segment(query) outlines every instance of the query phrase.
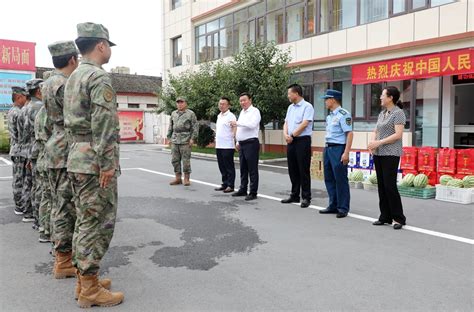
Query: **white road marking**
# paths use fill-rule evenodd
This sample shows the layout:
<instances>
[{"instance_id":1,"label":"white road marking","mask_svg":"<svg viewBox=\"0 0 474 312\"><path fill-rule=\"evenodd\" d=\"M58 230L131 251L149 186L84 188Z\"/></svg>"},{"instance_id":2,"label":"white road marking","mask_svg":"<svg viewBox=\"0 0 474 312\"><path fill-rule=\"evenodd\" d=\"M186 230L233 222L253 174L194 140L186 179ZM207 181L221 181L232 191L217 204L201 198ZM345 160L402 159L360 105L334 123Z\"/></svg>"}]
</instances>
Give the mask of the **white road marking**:
<instances>
[{"instance_id":1,"label":"white road marking","mask_svg":"<svg viewBox=\"0 0 474 312\"><path fill-rule=\"evenodd\" d=\"M274 165L264 164L259 164L259 166L269 167L273 168L288 169L288 167Z\"/></svg>"},{"instance_id":2,"label":"white road marking","mask_svg":"<svg viewBox=\"0 0 474 312\"><path fill-rule=\"evenodd\" d=\"M120 160L128 160L131 158L121 157L120 156Z\"/></svg>"},{"instance_id":3,"label":"white road marking","mask_svg":"<svg viewBox=\"0 0 474 312\"><path fill-rule=\"evenodd\" d=\"M10 166L11 164L12 166L12 162L9 160L3 157L0 157L0 161L3 161L5 164Z\"/></svg>"},{"instance_id":4,"label":"white road marking","mask_svg":"<svg viewBox=\"0 0 474 312\"><path fill-rule=\"evenodd\" d=\"M14 178L11 176L7 176L3 177L0 177L0 180L8 180Z\"/></svg>"},{"instance_id":5,"label":"white road marking","mask_svg":"<svg viewBox=\"0 0 474 312\"><path fill-rule=\"evenodd\" d=\"M432 236L451 240L472 245L474 245L474 239L471 239L454 235L444 233L421 228L412 226L404 226L404 229L407 230L424 234ZM126 168L121 171L137 170L154 174L170 177L174 177L174 175L152 170L147 169L143 168ZM377 220L377 219L365 216L352 213L348 213L348 217L370 222ZM219 187L220 185L199 180L191 179L192 182L213 187ZM258 193L258 197L276 201L280 202L282 198L280 198ZM326 208L320 206L310 205L309 208L317 210L322 210ZM295 206L300 204L294 203Z\"/></svg>"}]
</instances>

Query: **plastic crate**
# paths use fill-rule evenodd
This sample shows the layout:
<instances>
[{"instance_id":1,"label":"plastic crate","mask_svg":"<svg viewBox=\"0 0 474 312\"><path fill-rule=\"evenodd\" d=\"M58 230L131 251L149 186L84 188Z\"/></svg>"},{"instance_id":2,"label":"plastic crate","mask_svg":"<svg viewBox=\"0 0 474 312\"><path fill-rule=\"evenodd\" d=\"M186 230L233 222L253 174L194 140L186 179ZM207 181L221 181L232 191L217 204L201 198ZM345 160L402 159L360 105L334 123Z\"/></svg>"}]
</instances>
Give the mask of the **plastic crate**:
<instances>
[{"instance_id":1,"label":"plastic crate","mask_svg":"<svg viewBox=\"0 0 474 312\"><path fill-rule=\"evenodd\" d=\"M462 204L469 204L474 202L474 193L473 189L456 188L448 186L440 185L436 185L436 200L444 201Z\"/></svg>"},{"instance_id":2,"label":"plastic crate","mask_svg":"<svg viewBox=\"0 0 474 312\"><path fill-rule=\"evenodd\" d=\"M432 187L426 188L421 188L409 187L398 185L398 189L401 196L414 198L423 199L432 199L436 197L436 188Z\"/></svg>"},{"instance_id":3,"label":"plastic crate","mask_svg":"<svg viewBox=\"0 0 474 312\"><path fill-rule=\"evenodd\" d=\"M364 190L371 191L378 191L378 186L377 184L367 183L363 183L363 186Z\"/></svg>"},{"instance_id":4,"label":"plastic crate","mask_svg":"<svg viewBox=\"0 0 474 312\"><path fill-rule=\"evenodd\" d=\"M349 181L349 184L351 188L359 189L363 189L363 184L364 183L360 182Z\"/></svg>"}]
</instances>

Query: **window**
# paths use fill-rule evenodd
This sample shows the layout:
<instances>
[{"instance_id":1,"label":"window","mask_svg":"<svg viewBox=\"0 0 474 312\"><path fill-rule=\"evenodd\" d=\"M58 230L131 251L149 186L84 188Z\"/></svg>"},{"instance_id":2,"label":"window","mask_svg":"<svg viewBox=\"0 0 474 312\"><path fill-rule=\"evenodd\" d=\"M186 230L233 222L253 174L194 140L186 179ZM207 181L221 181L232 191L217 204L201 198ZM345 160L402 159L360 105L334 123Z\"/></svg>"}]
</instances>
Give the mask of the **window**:
<instances>
[{"instance_id":1,"label":"window","mask_svg":"<svg viewBox=\"0 0 474 312\"><path fill-rule=\"evenodd\" d=\"M370 23L387 18L388 16L388 0L361 0L360 3L361 7L360 8L360 23L363 24Z\"/></svg>"},{"instance_id":2,"label":"window","mask_svg":"<svg viewBox=\"0 0 474 312\"><path fill-rule=\"evenodd\" d=\"M319 21L320 19L319 32L321 33L328 32L330 29L330 11L329 0L320 0L319 13Z\"/></svg>"},{"instance_id":3,"label":"window","mask_svg":"<svg viewBox=\"0 0 474 312\"><path fill-rule=\"evenodd\" d=\"M234 26L233 33L233 49L234 53L238 53L238 52L242 51L245 42L247 42L249 38L248 37L249 28L248 30L248 25L246 22Z\"/></svg>"},{"instance_id":4,"label":"window","mask_svg":"<svg viewBox=\"0 0 474 312\"><path fill-rule=\"evenodd\" d=\"M267 41L273 41L277 43L278 44L284 43L284 28L283 19L284 15L283 10L279 10L268 14L266 22L267 22Z\"/></svg>"},{"instance_id":5,"label":"window","mask_svg":"<svg viewBox=\"0 0 474 312\"><path fill-rule=\"evenodd\" d=\"M403 80L405 81L400 81L390 82L386 84L389 85L397 87L400 91L400 101L402 102L404 111L406 116L406 120L405 129L410 129L410 125L411 125L410 119L412 96L412 87L411 80Z\"/></svg>"},{"instance_id":6,"label":"window","mask_svg":"<svg viewBox=\"0 0 474 312\"><path fill-rule=\"evenodd\" d=\"M333 19L332 26L332 30L338 30L346 28L355 26L357 23L357 1L349 0L332 0L332 21Z\"/></svg>"},{"instance_id":7,"label":"window","mask_svg":"<svg viewBox=\"0 0 474 312\"><path fill-rule=\"evenodd\" d=\"M314 98L313 102L314 110L314 120L317 121L326 121L327 111L325 104L325 100L321 98L325 95L326 91L326 90L330 88L330 82L327 82L323 83L316 83L314 86Z\"/></svg>"},{"instance_id":8,"label":"window","mask_svg":"<svg viewBox=\"0 0 474 312\"><path fill-rule=\"evenodd\" d=\"M172 40L172 58L173 56L172 62L172 66L174 67L183 65L182 64L182 38L181 36L173 39Z\"/></svg>"},{"instance_id":9,"label":"window","mask_svg":"<svg viewBox=\"0 0 474 312\"><path fill-rule=\"evenodd\" d=\"M315 18L316 18L315 14L316 6L316 0L309 0L307 5L306 14L306 34L310 35L316 33L316 22Z\"/></svg>"},{"instance_id":10,"label":"window","mask_svg":"<svg viewBox=\"0 0 474 312\"><path fill-rule=\"evenodd\" d=\"M438 147L438 128L440 99L440 77L436 77L434 78L417 80L416 85L415 112L415 125L413 146L429 146Z\"/></svg>"},{"instance_id":11,"label":"window","mask_svg":"<svg viewBox=\"0 0 474 312\"><path fill-rule=\"evenodd\" d=\"M398 14L405 13L407 8L406 7L406 0L392 0L392 10L391 8L392 15L396 15Z\"/></svg>"},{"instance_id":12,"label":"window","mask_svg":"<svg viewBox=\"0 0 474 312\"><path fill-rule=\"evenodd\" d=\"M182 0L171 0L171 4L172 10L173 10L182 6Z\"/></svg>"},{"instance_id":13,"label":"window","mask_svg":"<svg viewBox=\"0 0 474 312\"><path fill-rule=\"evenodd\" d=\"M128 108L139 108L140 104L135 104L129 103L128 106Z\"/></svg>"},{"instance_id":14,"label":"window","mask_svg":"<svg viewBox=\"0 0 474 312\"><path fill-rule=\"evenodd\" d=\"M147 104L147 108L150 109L157 108L157 104Z\"/></svg>"},{"instance_id":15,"label":"window","mask_svg":"<svg viewBox=\"0 0 474 312\"><path fill-rule=\"evenodd\" d=\"M457 0L431 0L431 7L439 6L445 4L454 2Z\"/></svg>"},{"instance_id":16,"label":"window","mask_svg":"<svg viewBox=\"0 0 474 312\"><path fill-rule=\"evenodd\" d=\"M206 62L208 59L206 45L206 37L204 36L202 36L196 39L196 62L199 63Z\"/></svg>"},{"instance_id":17,"label":"window","mask_svg":"<svg viewBox=\"0 0 474 312\"><path fill-rule=\"evenodd\" d=\"M356 85L355 88L355 111L353 115L354 119L359 119L365 118L366 114L365 97L365 86L363 85Z\"/></svg>"},{"instance_id":18,"label":"window","mask_svg":"<svg viewBox=\"0 0 474 312\"><path fill-rule=\"evenodd\" d=\"M286 13L286 24L287 38L287 42L295 41L303 38L304 28L304 6L300 5L296 5L291 7L287 8Z\"/></svg>"},{"instance_id":19,"label":"window","mask_svg":"<svg viewBox=\"0 0 474 312\"><path fill-rule=\"evenodd\" d=\"M268 1L267 6L267 11L272 11L283 8L285 3L285 0L270 0L272 1Z\"/></svg>"},{"instance_id":20,"label":"window","mask_svg":"<svg viewBox=\"0 0 474 312\"><path fill-rule=\"evenodd\" d=\"M232 48L232 28L226 28L221 30L219 35L220 39L219 45L220 51L220 57L223 58L231 56L233 51Z\"/></svg>"},{"instance_id":21,"label":"window","mask_svg":"<svg viewBox=\"0 0 474 312\"><path fill-rule=\"evenodd\" d=\"M411 1L412 3L412 9L414 10L423 8L427 7L427 0L413 0Z\"/></svg>"},{"instance_id":22,"label":"window","mask_svg":"<svg viewBox=\"0 0 474 312\"><path fill-rule=\"evenodd\" d=\"M370 100L369 104L370 114L369 116L373 119L377 119L381 111L381 102L380 98L383 90L384 85L381 83L374 83L369 85L369 98Z\"/></svg>"}]
</instances>

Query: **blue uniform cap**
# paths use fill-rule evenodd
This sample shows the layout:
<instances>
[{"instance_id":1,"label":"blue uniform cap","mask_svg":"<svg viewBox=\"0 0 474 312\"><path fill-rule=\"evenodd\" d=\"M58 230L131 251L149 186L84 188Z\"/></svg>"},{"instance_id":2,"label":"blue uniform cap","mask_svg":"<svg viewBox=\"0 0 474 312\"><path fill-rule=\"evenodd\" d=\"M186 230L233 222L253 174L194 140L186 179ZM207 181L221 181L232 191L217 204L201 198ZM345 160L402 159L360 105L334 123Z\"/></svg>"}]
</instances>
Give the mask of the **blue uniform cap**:
<instances>
[{"instance_id":1,"label":"blue uniform cap","mask_svg":"<svg viewBox=\"0 0 474 312\"><path fill-rule=\"evenodd\" d=\"M342 100L342 93L339 91L332 89L328 89L327 91L326 89L326 94L321 98L323 99L334 98L338 100Z\"/></svg>"}]
</instances>

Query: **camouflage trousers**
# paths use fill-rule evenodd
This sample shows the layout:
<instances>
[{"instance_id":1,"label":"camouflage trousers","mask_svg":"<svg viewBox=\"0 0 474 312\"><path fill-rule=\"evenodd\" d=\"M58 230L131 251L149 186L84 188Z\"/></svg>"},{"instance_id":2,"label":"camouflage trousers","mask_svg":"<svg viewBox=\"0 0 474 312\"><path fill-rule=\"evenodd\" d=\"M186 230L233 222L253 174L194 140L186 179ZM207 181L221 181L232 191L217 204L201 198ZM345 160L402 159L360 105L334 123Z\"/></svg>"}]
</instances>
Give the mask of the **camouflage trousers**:
<instances>
[{"instance_id":1,"label":"camouflage trousers","mask_svg":"<svg viewBox=\"0 0 474 312\"><path fill-rule=\"evenodd\" d=\"M50 187L53 192L53 204L51 209L52 237L56 251L61 252L68 252L72 251L72 243L76 218L76 211L72 186L66 168L60 169L49 169L49 183Z\"/></svg>"},{"instance_id":2,"label":"camouflage trousers","mask_svg":"<svg viewBox=\"0 0 474 312\"><path fill-rule=\"evenodd\" d=\"M39 219L40 233L44 233L46 235L50 236L52 232L51 225L51 220L52 198L52 194L50 185L49 180L49 175L48 171L39 171L38 173L43 192L42 191L39 207Z\"/></svg>"},{"instance_id":3,"label":"camouflage trousers","mask_svg":"<svg viewBox=\"0 0 474 312\"><path fill-rule=\"evenodd\" d=\"M43 190L43 185L42 180L40 174L38 170L37 160L35 159L33 160L32 161L32 191L31 198L33 215L37 223L38 221L39 223L39 208L41 201Z\"/></svg>"},{"instance_id":4,"label":"camouflage trousers","mask_svg":"<svg viewBox=\"0 0 474 312\"><path fill-rule=\"evenodd\" d=\"M24 158L24 167L23 178L22 199L23 209L22 209L27 216L32 215L33 211L32 210L32 194L33 174L33 170L34 166L32 161L32 168L27 167L28 160Z\"/></svg>"},{"instance_id":5,"label":"camouflage trousers","mask_svg":"<svg viewBox=\"0 0 474 312\"><path fill-rule=\"evenodd\" d=\"M69 173L76 198L76 208L77 216L73 240L73 263L82 275L92 275L98 273L100 266L100 262L108 249L114 232L117 208L117 177L113 177L106 189L99 186L99 177L95 175L75 173Z\"/></svg>"},{"instance_id":6,"label":"camouflage trousers","mask_svg":"<svg viewBox=\"0 0 474 312\"><path fill-rule=\"evenodd\" d=\"M17 156L12 156L12 169L13 183L12 181L13 196L16 208L22 209L23 205L22 200L22 188L25 163L24 158Z\"/></svg>"},{"instance_id":7,"label":"camouflage trousers","mask_svg":"<svg viewBox=\"0 0 474 312\"><path fill-rule=\"evenodd\" d=\"M171 162L174 168L174 173L191 173L191 146L188 144L172 144L171 151L172 158ZM181 165L182 162L182 167Z\"/></svg>"}]
</instances>

